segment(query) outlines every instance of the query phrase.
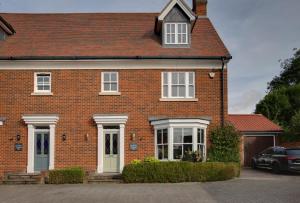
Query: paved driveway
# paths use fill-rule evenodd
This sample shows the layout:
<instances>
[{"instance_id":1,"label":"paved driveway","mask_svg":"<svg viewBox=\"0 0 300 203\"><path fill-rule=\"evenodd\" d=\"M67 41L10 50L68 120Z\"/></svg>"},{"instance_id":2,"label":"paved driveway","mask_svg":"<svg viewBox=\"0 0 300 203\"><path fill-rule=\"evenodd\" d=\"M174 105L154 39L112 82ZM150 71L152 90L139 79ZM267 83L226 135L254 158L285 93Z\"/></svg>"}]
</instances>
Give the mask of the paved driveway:
<instances>
[{"instance_id":1,"label":"paved driveway","mask_svg":"<svg viewBox=\"0 0 300 203\"><path fill-rule=\"evenodd\" d=\"M93 202L124 202L128 203L141 202L145 203L150 202L182 202L186 203L199 202L262 202L300 202L300 176L290 175L274 175L268 172L262 171L254 171L246 168L242 173L241 178L223 182L201 183L165 184L112 184L90 185L42 185L0 186L0 202L42 203L47 202L77 203L82 202L86 203Z\"/></svg>"}]
</instances>

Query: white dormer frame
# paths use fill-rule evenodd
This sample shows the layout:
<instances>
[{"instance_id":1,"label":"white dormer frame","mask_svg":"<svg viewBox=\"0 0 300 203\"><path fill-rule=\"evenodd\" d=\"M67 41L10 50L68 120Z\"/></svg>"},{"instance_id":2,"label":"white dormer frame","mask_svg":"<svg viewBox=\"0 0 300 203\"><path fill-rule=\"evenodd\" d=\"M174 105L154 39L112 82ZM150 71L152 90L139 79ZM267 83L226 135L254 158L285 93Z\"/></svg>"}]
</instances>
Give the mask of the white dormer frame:
<instances>
[{"instance_id":1,"label":"white dormer frame","mask_svg":"<svg viewBox=\"0 0 300 203\"><path fill-rule=\"evenodd\" d=\"M193 12L186 3L181 0L171 0L167 5L162 11L158 18L159 21L163 21L164 19L167 15L173 8L176 4L180 6L180 7L190 19L191 21L195 20L196 17L195 16Z\"/></svg>"}]
</instances>

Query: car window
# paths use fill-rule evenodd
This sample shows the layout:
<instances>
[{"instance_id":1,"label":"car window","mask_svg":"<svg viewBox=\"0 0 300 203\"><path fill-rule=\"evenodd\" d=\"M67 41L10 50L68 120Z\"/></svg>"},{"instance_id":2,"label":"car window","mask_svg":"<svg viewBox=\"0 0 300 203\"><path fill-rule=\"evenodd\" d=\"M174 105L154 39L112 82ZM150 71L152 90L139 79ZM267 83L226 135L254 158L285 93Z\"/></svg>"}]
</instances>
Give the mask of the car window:
<instances>
[{"instance_id":1,"label":"car window","mask_svg":"<svg viewBox=\"0 0 300 203\"><path fill-rule=\"evenodd\" d=\"M273 154L273 149L271 148L269 148L265 150L260 154Z\"/></svg>"},{"instance_id":2,"label":"car window","mask_svg":"<svg viewBox=\"0 0 300 203\"><path fill-rule=\"evenodd\" d=\"M291 150L286 150L287 154L290 155L299 155L300 157L300 149L289 149Z\"/></svg>"},{"instance_id":3,"label":"car window","mask_svg":"<svg viewBox=\"0 0 300 203\"><path fill-rule=\"evenodd\" d=\"M279 155L285 155L285 150L282 148L275 148L274 150L274 154Z\"/></svg>"}]
</instances>

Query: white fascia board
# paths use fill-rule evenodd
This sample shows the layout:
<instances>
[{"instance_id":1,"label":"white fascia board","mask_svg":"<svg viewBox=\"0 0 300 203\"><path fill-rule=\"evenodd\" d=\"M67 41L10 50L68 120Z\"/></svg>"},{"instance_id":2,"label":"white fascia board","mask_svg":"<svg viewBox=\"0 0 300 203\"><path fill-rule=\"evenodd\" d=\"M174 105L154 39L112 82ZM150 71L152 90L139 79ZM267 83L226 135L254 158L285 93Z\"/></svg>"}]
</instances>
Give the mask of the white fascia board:
<instances>
[{"instance_id":1,"label":"white fascia board","mask_svg":"<svg viewBox=\"0 0 300 203\"><path fill-rule=\"evenodd\" d=\"M93 118L96 124L126 124L127 120L128 120L128 116L126 115L107 115L97 114L93 116Z\"/></svg>"},{"instance_id":2,"label":"white fascia board","mask_svg":"<svg viewBox=\"0 0 300 203\"><path fill-rule=\"evenodd\" d=\"M81 60L71 61L73 60L65 61L50 61L52 60L44 61L0 61L0 70L40 70L65 70L63 69L72 70L117 70L144 70L167 69L183 69L181 70L190 69L222 69L222 62L219 60L208 60L186 59L159 59L137 60ZM227 64L225 64L225 68L227 68Z\"/></svg>"},{"instance_id":3,"label":"white fascia board","mask_svg":"<svg viewBox=\"0 0 300 203\"><path fill-rule=\"evenodd\" d=\"M171 2L165 7L161 13L158 18L159 21L163 21L166 16L177 3L186 14L190 19L191 21L195 20L195 16L194 15L188 7L187 9L187 6L180 0L171 0Z\"/></svg>"},{"instance_id":4,"label":"white fascia board","mask_svg":"<svg viewBox=\"0 0 300 203\"><path fill-rule=\"evenodd\" d=\"M182 126L191 127L195 126L204 127L206 128L210 123L211 122L206 120L200 119L163 119L165 120L152 121L151 123L155 128L163 126L168 126L177 127Z\"/></svg>"},{"instance_id":5,"label":"white fascia board","mask_svg":"<svg viewBox=\"0 0 300 203\"><path fill-rule=\"evenodd\" d=\"M59 118L59 116L57 115L23 115L22 118L26 124L38 125L43 124L48 124L48 125L52 124L56 124L58 122Z\"/></svg>"}]
</instances>

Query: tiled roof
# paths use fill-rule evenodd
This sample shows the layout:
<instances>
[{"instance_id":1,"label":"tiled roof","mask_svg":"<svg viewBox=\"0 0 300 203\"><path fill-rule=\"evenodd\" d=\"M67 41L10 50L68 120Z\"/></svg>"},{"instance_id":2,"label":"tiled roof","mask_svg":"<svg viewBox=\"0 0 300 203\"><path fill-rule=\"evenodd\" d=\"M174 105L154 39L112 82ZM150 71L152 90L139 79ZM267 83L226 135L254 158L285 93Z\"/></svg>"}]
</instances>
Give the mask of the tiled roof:
<instances>
[{"instance_id":1,"label":"tiled roof","mask_svg":"<svg viewBox=\"0 0 300 203\"><path fill-rule=\"evenodd\" d=\"M282 128L265 117L263 115L259 114L240 115L236 115L232 114L233 115L229 115L228 121L233 125L234 125L236 129L242 132L281 132L282 130Z\"/></svg>"},{"instance_id":2,"label":"tiled roof","mask_svg":"<svg viewBox=\"0 0 300 203\"><path fill-rule=\"evenodd\" d=\"M190 48L162 48L160 37L154 33L155 20L159 13L96 13L74 14L0 14L8 23L12 25L16 32L13 36L8 37L5 41L0 41L0 57L24 57L75 56L82 57L80 56L118 57L212 57L231 56L208 18L199 18L195 24L192 34L192 44Z\"/></svg>"}]
</instances>

